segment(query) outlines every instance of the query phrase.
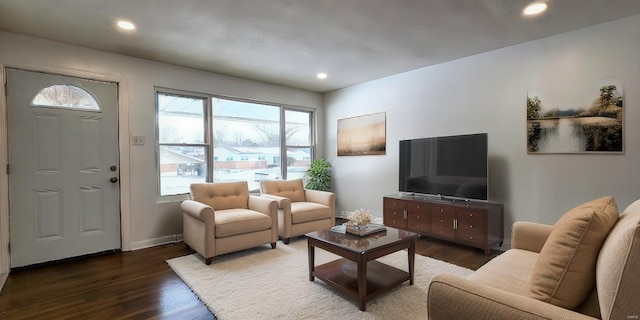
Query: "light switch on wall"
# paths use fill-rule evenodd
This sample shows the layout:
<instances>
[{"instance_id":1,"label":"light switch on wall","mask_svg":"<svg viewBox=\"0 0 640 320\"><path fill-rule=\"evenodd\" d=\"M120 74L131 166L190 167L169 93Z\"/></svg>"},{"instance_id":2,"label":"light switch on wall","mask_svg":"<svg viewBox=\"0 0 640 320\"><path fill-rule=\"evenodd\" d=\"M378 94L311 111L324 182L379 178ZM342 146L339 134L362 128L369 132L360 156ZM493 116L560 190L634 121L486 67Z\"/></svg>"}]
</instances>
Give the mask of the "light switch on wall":
<instances>
[{"instance_id":1,"label":"light switch on wall","mask_svg":"<svg viewBox=\"0 0 640 320\"><path fill-rule=\"evenodd\" d=\"M144 145L145 141L145 137L143 136L133 136L133 145Z\"/></svg>"}]
</instances>

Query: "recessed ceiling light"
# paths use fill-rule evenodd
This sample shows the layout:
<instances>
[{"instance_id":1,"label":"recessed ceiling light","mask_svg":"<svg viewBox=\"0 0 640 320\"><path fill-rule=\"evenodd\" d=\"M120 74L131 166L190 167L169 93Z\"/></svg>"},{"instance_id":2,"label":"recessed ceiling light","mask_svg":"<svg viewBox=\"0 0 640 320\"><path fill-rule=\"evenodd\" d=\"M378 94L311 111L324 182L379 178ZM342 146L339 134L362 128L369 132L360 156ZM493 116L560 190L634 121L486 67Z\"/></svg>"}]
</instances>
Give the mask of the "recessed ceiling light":
<instances>
[{"instance_id":1,"label":"recessed ceiling light","mask_svg":"<svg viewBox=\"0 0 640 320\"><path fill-rule=\"evenodd\" d=\"M123 20L119 20L118 22L117 20L117 26L122 29L125 30L133 30L137 27L134 24L128 21Z\"/></svg>"},{"instance_id":2,"label":"recessed ceiling light","mask_svg":"<svg viewBox=\"0 0 640 320\"><path fill-rule=\"evenodd\" d=\"M526 15L534 15L539 14L546 10L547 8L547 4L543 2L538 2L528 5L522 12Z\"/></svg>"},{"instance_id":3,"label":"recessed ceiling light","mask_svg":"<svg viewBox=\"0 0 640 320\"><path fill-rule=\"evenodd\" d=\"M325 79L329 76L325 73L319 73L315 76L319 79Z\"/></svg>"}]
</instances>

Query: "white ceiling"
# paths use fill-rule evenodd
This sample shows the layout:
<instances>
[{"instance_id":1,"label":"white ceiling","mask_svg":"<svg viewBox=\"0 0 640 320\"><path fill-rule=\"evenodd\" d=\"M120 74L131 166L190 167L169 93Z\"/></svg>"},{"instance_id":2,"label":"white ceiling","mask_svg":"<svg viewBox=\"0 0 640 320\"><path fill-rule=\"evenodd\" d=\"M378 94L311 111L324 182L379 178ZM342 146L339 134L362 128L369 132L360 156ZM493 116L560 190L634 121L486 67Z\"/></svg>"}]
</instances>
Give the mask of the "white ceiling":
<instances>
[{"instance_id":1,"label":"white ceiling","mask_svg":"<svg viewBox=\"0 0 640 320\"><path fill-rule=\"evenodd\" d=\"M408 71L640 13L640 0L546 0L550 7L545 14L537 17L523 17L520 12L530 0L180 0L1 0L0 5L0 30L27 35L223 74L320 92L325 92ZM135 32L119 32L114 26L116 19L127 19L138 25ZM317 80L315 74L325 72L330 76L324 80Z\"/></svg>"}]
</instances>

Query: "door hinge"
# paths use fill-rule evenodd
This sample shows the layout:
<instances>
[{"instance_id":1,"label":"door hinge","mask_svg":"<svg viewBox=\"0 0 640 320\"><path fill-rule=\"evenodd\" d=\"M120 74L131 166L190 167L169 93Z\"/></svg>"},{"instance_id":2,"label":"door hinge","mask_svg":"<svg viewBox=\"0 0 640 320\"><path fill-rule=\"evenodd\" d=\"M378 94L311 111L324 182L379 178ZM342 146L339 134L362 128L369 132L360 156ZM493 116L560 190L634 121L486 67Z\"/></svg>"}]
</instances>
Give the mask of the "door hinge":
<instances>
[{"instance_id":1,"label":"door hinge","mask_svg":"<svg viewBox=\"0 0 640 320\"><path fill-rule=\"evenodd\" d=\"M10 168L8 163L6 166L6 174L8 175L10 171L10 169L8 168Z\"/></svg>"}]
</instances>

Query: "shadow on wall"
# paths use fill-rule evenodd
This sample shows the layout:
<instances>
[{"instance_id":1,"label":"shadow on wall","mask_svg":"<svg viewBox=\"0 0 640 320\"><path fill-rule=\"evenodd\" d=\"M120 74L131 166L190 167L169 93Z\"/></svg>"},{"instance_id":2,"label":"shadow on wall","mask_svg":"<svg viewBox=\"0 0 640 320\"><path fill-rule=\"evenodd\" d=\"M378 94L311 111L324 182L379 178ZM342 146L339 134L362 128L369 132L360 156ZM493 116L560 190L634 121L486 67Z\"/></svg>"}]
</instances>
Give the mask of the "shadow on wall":
<instances>
[{"instance_id":1,"label":"shadow on wall","mask_svg":"<svg viewBox=\"0 0 640 320\"><path fill-rule=\"evenodd\" d=\"M490 155L488 160L489 182L488 189L490 202L504 203L504 216L505 238L509 238L510 236L511 225L514 223L510 208L511 188L509 184L509 165L506 158Z\"/></svg>"}]
</instances>

